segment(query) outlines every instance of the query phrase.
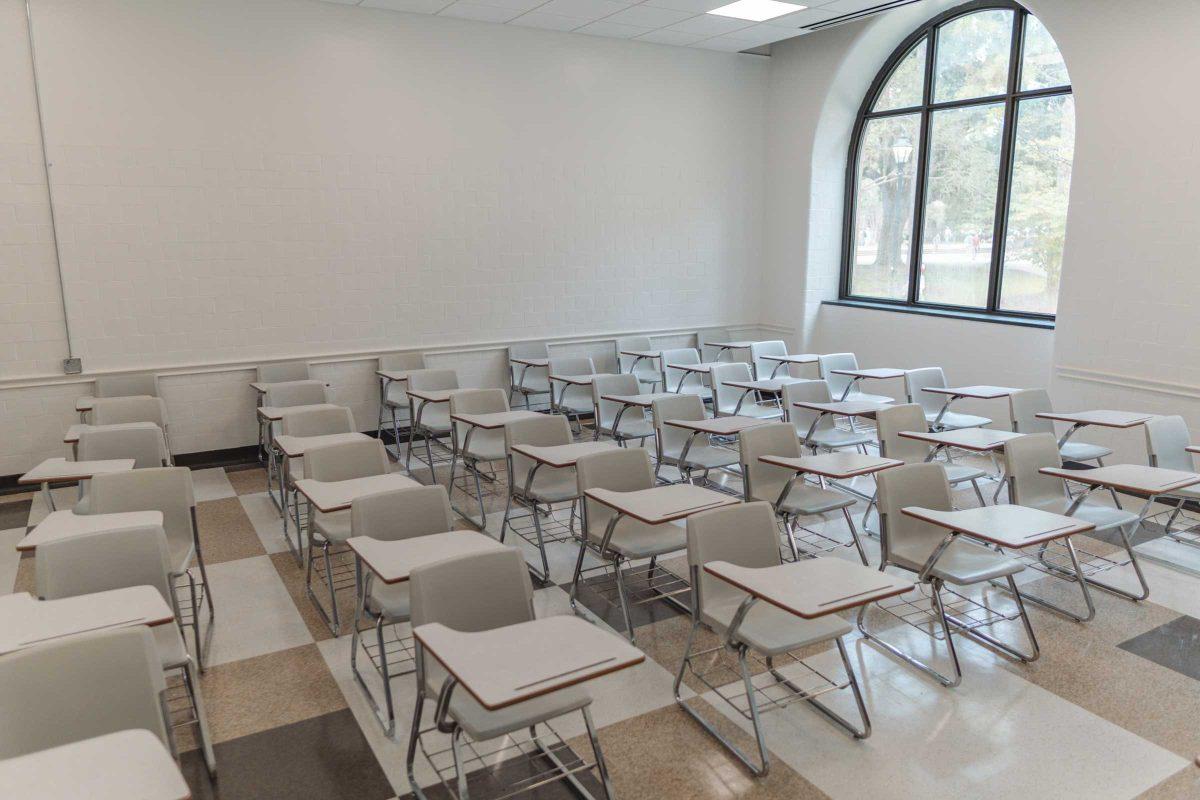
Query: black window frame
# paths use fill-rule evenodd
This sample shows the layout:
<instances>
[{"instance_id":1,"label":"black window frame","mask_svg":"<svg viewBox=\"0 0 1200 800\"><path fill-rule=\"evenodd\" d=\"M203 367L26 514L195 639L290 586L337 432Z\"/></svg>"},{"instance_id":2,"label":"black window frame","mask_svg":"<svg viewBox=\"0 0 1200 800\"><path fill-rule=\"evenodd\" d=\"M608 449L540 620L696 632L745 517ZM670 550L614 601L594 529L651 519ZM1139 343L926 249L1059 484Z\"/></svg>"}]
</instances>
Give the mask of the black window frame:
<instances>
[{"instance_id":1,"label":"black window frame","mask_svg":"<svg viewBox=\"0 0 1200 800\"><path fill-rule=\"evenodd\" d=\"M887 59L871 85L856 116L847 163L842 260L839 280L838 303L972 318L989 317L989 321L1012 321L1018 324L1052 326L1057 315L1007 310L1000 308L1019 102L1029 99L1073 95L1071 84L1041 89L1021 90L1025 29L1031 13L1015 0L973 0L932 18L906 38ZM919 299L920 264L924 235L924 217L928 175L932 113L940 110L991 105L1004 103L1004 125L1001 137L1000 162L986 308L925 302ZM919 114L918 140L913 143L916 172L909 258L908 292L905 300L851 294L854 263L859 158L866 127L872 119ZM934 102L938 34L945 25L961 17L986 10L1013 10L1007 90L1003 94L940 102ZM903 59L924 40L926 44L921 105L871 111L882 91Z\"/></svg>"}]
</instances>

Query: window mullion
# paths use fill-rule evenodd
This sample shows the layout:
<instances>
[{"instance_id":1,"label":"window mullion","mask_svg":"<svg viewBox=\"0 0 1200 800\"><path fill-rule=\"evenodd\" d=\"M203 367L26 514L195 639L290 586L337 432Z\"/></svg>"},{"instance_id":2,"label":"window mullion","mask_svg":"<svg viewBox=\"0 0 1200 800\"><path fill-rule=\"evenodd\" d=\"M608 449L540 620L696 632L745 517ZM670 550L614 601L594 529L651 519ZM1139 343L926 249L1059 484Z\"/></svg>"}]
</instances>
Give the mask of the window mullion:
<instances>
[{"instance_id":1,"label":"window mullion","mask_svg":"<svg viewBox=\"0 0 1200 800\"><path fill-rule=\"evenodd\" d=\"M1014 165L1015 133L1019 114L1016 96L1019 86L1025 17L1025 13L1015 13L1014 18L1010 57L1008 96L1005 102L1005 116L1001 147L997 192L996 213L993 235L992 260L990 268L987 307L990 312L999 310L1003 278L1003 265L1005 256L1012 178Z\"/></svg>"},{"instance_id":2,"label":"window mullion","mask_svg":"<svg viewBox=\"0 0 1200 800\"><path fill-rule=\"evenodd\" d=\"M923 97L917 154L911 240L910 245L908 301L912 305L919 301L920 267L927 185L927 174L931 133L931 112L929 106L933 96L936 51L937 43L937 28L929 32L926 45L926 58Z\"/></svg>"}]
</instances>

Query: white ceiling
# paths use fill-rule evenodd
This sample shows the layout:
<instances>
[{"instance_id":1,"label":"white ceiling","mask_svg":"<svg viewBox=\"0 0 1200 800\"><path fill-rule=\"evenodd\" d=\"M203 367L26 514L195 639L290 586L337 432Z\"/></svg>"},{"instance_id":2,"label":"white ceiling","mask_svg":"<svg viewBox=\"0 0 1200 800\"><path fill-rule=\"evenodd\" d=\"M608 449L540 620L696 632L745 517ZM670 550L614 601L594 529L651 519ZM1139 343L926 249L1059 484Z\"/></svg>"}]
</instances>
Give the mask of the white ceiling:
<instances>
[{"instance_id":1,"label":"white ceiling","mask_svg":"<svg viewBox=\"0 0 1200 800\"><path fill-rule=\"evenodd\" d=\"M731 0L324 0L332 3L427 14L625 39L636 39L658 43L730 52L746 51L807 33L807 27L877 8L885 9L916 0L791 0L810 7L762 24L704 13L728 4Z\"/></svg>"}]
</instances>

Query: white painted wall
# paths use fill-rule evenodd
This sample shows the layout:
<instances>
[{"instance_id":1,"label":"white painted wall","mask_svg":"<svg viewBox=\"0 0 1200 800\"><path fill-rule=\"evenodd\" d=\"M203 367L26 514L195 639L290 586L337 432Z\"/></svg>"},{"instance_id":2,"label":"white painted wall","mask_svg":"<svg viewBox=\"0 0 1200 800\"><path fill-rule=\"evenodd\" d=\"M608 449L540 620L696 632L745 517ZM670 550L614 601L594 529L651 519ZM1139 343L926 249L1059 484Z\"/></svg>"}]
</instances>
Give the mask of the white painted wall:
<instances>
[{"instance_id":1,"label":"white painted wall","mask_svg":"<svg viewBox=\"0 0 1200 800\"><path fill-rule=\"evenodd\" d=\"M255 439L248 367L272 357L314 358L365 428L375 421L373 362L354 357L386 350L467 348L436 363L459 368L466 385L497 384L504 364L492 344L524 338L580 338L756 321L760 274L767 61L761 58L295 0L31 0L72 334L87 371L144 368L193 373L163 380L180 452L244 445ZM73 420L72 400L89 386L41 387L65 354L60 315L56 326L12 328L47 354L39 360L0 341L0 475L19 472L46 455L62 454L59 431ZM5 67L0 222L4 244L46 240L45 210L22 0L0 0L0 57ZM17 257L3 255L1 283L46 284L54 275L52 259L25 265L26 246ZM0 340L16 314L50 313L6 292L0 306Z\"/></svg>"}]
</instances>

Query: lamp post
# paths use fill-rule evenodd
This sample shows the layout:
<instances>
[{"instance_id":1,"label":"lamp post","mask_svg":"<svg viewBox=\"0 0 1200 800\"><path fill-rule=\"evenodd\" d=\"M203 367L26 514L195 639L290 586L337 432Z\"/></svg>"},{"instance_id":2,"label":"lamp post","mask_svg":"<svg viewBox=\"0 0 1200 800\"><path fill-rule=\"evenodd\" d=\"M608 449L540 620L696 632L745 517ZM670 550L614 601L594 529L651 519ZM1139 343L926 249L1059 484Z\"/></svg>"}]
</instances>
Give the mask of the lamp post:
<instances>
[{"instance_id":1,"label":"lamp post","mask_svg":"<svg viewBox=\"0 0 1200 800\"><path fill-rule=\"evenodd\" d=\"M911 158L914 149L911 141L906 137L902 137L895 140L892 146L892 151L895 162L902 167L908 163Z\"/></svg>"}]
</instances>

